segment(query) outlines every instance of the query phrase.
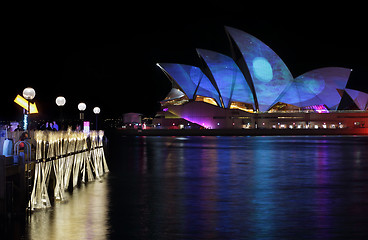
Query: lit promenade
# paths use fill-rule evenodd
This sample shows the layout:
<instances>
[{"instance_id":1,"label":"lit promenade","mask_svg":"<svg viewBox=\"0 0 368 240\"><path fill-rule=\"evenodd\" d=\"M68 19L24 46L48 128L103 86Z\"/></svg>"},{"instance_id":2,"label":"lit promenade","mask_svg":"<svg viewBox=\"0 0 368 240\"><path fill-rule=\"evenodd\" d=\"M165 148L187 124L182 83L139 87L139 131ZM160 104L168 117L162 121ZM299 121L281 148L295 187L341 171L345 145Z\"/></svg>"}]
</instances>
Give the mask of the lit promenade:
<instances>
[{"instance_id":1,"label":"lit promenade","mask_svg":"<svg viewBox=\"0 0 368 240\"><path fill-rule=\"evenodd\" d=\"M85 183L97 179L99 180L103 174L109 171L106 160L103 148L103 143L104 131L92 131L88 134L81 132L76 132L70 130L57 132L49 131L35 131L32 136L35 141L35 147L28 142L24 141L25 146L23 151L20 151L20 141L14 145L14 154L13 158L19 163L6 166L2 163L1 176L4 178L18 174L22 176L22 171L25 172L25 184L20 183L25 193L20 193L26 200L28 209L32 210L51 207L50 199L61 201L65 200L64 191L77 186L79 182ZM6 196L8 193L4 192L2 195ZM5 183L5 181L0 182Z\"/></svg>"}]
</instances>

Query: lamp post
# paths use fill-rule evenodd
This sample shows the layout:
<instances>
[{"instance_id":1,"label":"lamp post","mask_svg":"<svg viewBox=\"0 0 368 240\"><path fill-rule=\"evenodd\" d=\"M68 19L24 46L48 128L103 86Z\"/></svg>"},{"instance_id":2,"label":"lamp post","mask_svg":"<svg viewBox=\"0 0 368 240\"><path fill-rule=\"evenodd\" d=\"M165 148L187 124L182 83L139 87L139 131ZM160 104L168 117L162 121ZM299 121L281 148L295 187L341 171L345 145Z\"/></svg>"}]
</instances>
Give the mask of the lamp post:
<instances>
[{"instance_id":1,"label":"lamp post","mask_svg":"<svg viewBox=\"0 0 368 240\"><path fill-rule=\"evenodd\" d=\"M96 130L98 130L98 115L100 112L100 108L99 107L95 107L93 110L94 114L95 112L96 118Z\"/></svg>"},{"instance_id":2,"label":"lamp post","mask_svg":"<svg viewBox=\"0 0 368 240\"><path fill-rule=\"evenodd\" d=\"M31 102L35 96L36 94L35 90L33 88L29 87L28 87L23 90L23 97L28 100L28 108L27 113L28 114L24 115L24 120L25 122L27 117L27 121L30 122L29 120L30 110L30 106ZM27 128L24 130L29 130L29 122L25 128Z\"/></svg>"},{"instance_id":3,"label":"lamp post","mask_svg":"<svg viewBox=\"0 0 368 240\"><path fill-rule=\"evenodd\" d=\"M56 98L56 105L59 106L60 111L60 115L59 117L62 124L60 124L63 125L63 113L62 109L64 108L61 108L65 105L66 101L66 99L62 96L60 96ZM62 129L64 128L61 126L61 130Z\"/></svg>"},{"instance_id":4,"label":"lamp post","mask_svg":"<svg viewBox=\"0 0 368 240\"><path fill-rule=\"evenodd\" d=\"M83 112L86 108L86 104L82 102L78 104L78 108L80 112L80 125L81 123L80 127L81 125L80 129L82 130L83 128L84 114Z\"/></svg>"},{"instance_id":5,"label":"lamp post","mask_svg":"<svg viewBox=\"0 0 368 240\"><path fill-rule=\"evenodd\" d=\"M86 108L86 104L82 102L78 104L78 108L80 112L80 120L84 120L84 113L83 112Z\"/></svg>"}]
</instances>

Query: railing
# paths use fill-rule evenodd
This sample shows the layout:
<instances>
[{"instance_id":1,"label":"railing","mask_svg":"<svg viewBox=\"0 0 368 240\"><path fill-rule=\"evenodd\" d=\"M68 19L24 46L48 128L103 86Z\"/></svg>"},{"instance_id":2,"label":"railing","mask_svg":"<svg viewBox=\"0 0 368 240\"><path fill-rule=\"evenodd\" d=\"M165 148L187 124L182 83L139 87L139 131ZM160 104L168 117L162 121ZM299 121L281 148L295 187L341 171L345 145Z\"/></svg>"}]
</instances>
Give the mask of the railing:
<instances>
[{"instance_id":1,"label":"railing","mask_svg":"<svg viewBox=\"0 0 368 240\"><path fill-rule=\"evenodd\" d=\"M51 207L49 195L47 191L49 187L53 188L53 197L57 200L61 201L65 200L64 196L64 192L68 187L71 182L73 187L77 186L79 179L83 182L87 182L99 179L105 173L109 171L106 161L103 148L103 141L104 131L91 131L88 135L82 132L74 132L69 130L67 131L34 131L34 137L36 144L35 159L31 161L34 165L34 175L33 185L29 200L29 210ZM30 179L31 171L31 164L28 164L26 175L28 174L26 179ZM31 151L31 145L27 142L27 156L32 156ZM19 153L19 141L14 148L15 153ZM50 185L50 179L53 179L54 184Z\"/></svg>"},{"instance_id":2,"label":"railing","mask_svg":"<svg viewBox=\"0 0 368 240\"><path fill-rule=\"evenodd\" d=\"M31 163L32 161L32 148L30 143L26 141L18 141L14 146L14 155L20 155L20 144L23 143L24 145L24 163L26 167L25 170L25 188L27 199L27 200L31 198L32 190L32 181L31 183L32 177ZM28 214L31 209L30 200L27 206L27 212Z\"/></svg>"}]
</instances>

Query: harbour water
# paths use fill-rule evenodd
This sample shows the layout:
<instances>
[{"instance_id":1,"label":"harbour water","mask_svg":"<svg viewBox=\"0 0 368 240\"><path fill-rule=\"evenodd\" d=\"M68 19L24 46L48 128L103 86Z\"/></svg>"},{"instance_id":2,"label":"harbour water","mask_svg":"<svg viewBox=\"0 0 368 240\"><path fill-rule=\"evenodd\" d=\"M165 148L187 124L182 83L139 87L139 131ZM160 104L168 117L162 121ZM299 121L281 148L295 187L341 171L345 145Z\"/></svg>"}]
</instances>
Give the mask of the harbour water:
<instances>
[{"instance_id":1,"label":"harbour water","mask_svg":"<svg viewBox=\"0 0 368 240\"><path fill-rule=\"evenodd\" d=\"M368 137L358 136L316 136L218 137L214 136L168 137L130 137L115 135L109 137L108 164L111 171L102 180L83 185L67 195L68 202L56 203L51 209L34 212L22 235L24 239L337 239L362 239L368 235Z\"/></svg>"}]
</instances>

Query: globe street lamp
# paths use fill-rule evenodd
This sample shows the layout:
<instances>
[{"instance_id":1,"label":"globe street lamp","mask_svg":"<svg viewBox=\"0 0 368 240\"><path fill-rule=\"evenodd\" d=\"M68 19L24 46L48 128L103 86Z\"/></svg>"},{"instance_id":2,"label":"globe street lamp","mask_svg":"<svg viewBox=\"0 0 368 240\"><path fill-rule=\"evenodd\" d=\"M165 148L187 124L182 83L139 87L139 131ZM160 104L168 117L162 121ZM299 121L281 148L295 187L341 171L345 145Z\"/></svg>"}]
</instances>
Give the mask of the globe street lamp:
<instances>
[{"instance_id":1,"label":"globe street lamp","mask_svg":"<svg viewBox=\"0 0 368 240\"><path fill-rule=\"evenodd\" d=\"M78 108L80 112L80 120L84 120L84 113L83 112L86 108L86 104L82 102L78 104Z\"/></svg>"},{"instance_id":2,"label":"globe street lamp","mask_svg":"<svg viewBox=\"0 0 368 240\"><path fill-rule=\"evenodd\" d=\"M66 101L66 99L62 96L60 96L56 98L56 102L57 106L60 106L61 107L65 105Z\"/></svg>"},{"instance_id":3,"label":"globe street lamp","mask_svg":"<svg viewBox=\"0 0 368 240\"><path fill-rule=\"evenodd\" d=\"M34 89L30 87L28 87L24 89L23 92L23 97L28 100L32 100L35 96L36 94Z\"/></svg>"},{"instance_id":4,"label":"globe street lamp","mask_svg":"<svg viewBox=\"0 0 368 240\"><path fill-rule=\"evenodd\" d=\"M96 130L98 130L98 115L100 112L100 108L99 107L95 107L93 110L94 114L95 112L96 118Z\"/></svg>"},{"instance_id":5,"label":"globe street lamp","mask_svg":"<svg viewBox=\"0 0 368 240\"><path fill-rule=\"evenodd\" d=\"M28 108L27 113L28 114L24 115L24 120L25 130L29 130L29 123L27 125L27 121L28 122L30 122L28 118L29 118L30 112L30 108L31 100L33 100L36 94L34 89L30 87L28 87L23 90L23 97L28 100Z\"/></svg>"},{"instance_id":6,"label":"globe street lamp","mask_svg":"<svg viewBox=\"0 0 368 240\"><path fill-rule=\"evenodd\" d=\"M63 122L63 113L62 109L64 108L61 108L65 105L66 101L66 99L62 96L60 96L56 98L56 103L58 107L59 105L60 113L60 121Z\"/></svg>"}]
</instances>

